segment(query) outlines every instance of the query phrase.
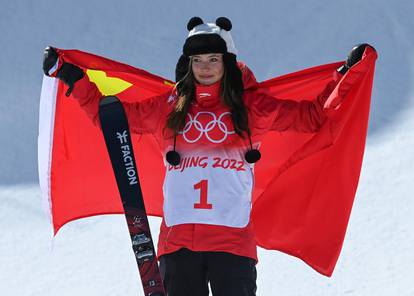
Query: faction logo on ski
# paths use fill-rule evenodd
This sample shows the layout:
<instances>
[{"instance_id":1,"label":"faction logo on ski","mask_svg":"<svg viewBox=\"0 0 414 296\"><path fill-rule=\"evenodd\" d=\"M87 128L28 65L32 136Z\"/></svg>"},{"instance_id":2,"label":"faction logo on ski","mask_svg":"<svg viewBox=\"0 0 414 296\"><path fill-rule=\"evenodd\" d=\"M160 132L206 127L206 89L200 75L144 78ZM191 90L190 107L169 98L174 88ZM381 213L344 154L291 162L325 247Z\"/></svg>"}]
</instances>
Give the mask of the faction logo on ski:
<instances>
[{"instance_id":1,"label":"faction logo on ski","mask_svg":"<svg viewBox=\"0 0 414 296\"><path fill-rule=\"evenodd\" d=\"M129 143L127 138L128 134L127 130L122 131L124 132L117 132L116 135L121 145L121 149L123 156L124 165L126 170L129 182L129 185L133 185L138 183L137 179L137 175L133 161L131 150L131 147Z\"/></svg>"}]
</instances>

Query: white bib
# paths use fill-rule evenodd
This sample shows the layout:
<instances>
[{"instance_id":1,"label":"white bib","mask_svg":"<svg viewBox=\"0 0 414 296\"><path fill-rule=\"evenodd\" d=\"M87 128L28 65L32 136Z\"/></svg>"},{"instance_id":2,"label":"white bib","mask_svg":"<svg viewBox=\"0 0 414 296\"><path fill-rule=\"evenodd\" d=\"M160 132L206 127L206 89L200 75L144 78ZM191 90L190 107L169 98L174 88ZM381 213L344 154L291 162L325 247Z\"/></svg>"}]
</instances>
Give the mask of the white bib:
<instances>
[{"instance_id":1,"label":"white bib","mask_svg":"<svg viewBox=\"0 0 414 296\"><path fill-rule=\"evenodd\" d=\"M222 156L216 154L210 155L205 152L193 152L186 155L181 155L182 160L179 166L167 165L167 170L163 188L164 198L164 218L167 226L190 223L196 223L218 225L241 228L248 224L250 217L253 182L253 168L245 162L240 153L234 153L230 156L226 154Z\"/></svg>"}]
</instances>

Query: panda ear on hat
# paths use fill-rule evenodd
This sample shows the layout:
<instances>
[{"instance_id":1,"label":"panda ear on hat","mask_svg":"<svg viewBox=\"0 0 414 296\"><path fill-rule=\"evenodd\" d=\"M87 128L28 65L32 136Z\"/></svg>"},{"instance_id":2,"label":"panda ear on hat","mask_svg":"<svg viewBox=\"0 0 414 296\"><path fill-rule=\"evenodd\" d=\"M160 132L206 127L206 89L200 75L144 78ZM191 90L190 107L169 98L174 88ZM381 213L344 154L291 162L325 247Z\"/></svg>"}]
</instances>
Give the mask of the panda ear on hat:
<instances>
[{"instance_id":1,"label":"panda ear on hat","mask_svg":"<svg viewBox=\"0 0 414 296\"><path fill-rule=\"evenodd\" d=\"M183 54L188 57L193 55L209 53L226 53L228 52L237 55L237 50L235 47L230 31L232 28L232 23L227 17L220 17L216 19L216 23L204 23L200 17L192 17L187 24L187 28L189 33L183 47Z\"/></svg>"},{"instance_id":2,"label":"panda ear on hat","mask_svg":"<svg viewBox=\"0 0 414 296\"><path fill-rule=\"evenodd\" d=\"M188 32L189 31L190 31L195 27L199 25L204 23L202 19L199 17L192 17L189 21L187 25Z\"/></svg>"},{"instance_id":3,"label":"panda ear on hat","mask_svg":"<svg viewBox=\"0 0 414 296\"><path fill-rule=\"evenodd\" d=\"M220 17L216 19L216 25L222 29L227 30L225 31L230 31L232 28L232 24L230 20L228 18L224 17Z\"/></svg>"}]
</instances>

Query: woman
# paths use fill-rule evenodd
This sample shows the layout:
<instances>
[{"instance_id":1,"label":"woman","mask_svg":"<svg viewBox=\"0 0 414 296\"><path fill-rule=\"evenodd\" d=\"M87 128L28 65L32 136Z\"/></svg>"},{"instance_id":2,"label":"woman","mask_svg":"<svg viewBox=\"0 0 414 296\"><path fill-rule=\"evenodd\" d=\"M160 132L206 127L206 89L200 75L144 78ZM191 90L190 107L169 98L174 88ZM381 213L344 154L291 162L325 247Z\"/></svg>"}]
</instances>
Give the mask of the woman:
<instances>
[{"instance_id":1,"label":"woman","mask_svg":"<svg viewBox=\"0 0 414 296\"><path fill-rule=\"evenodd\" d=\"M183 48L183 53L176 67L177 84L172 92L137 103L123 103L132 132L154 135L166 160L166 174L163 187L164 199L164 214L159 236L158 249L161 270L167 292L169 296L208 295L208 283L214 296L227 295L256 295L256 275L257 251L250 219L251 201L253 186L254 163L260 159L259 145L262 135L271 130L279 131L316 132L326 120L324 103L342 75L362 57L366 44L354 48L343 66L332 74L332 79L316 100L298 102L274 98L258 91L254 74L244 65L236 61L237 52L230 33L233 24L226 18L218 18L215 23L205 24L199 17L193 17L188 24L189 34ZM46 48L43 66L45 74L59 78L69 86L67 93L78 100L80 105L99 126L98 107L102 95L79 67L65 62L63 58L59 58L53 48Z\"/></svg>"}]
</instances>

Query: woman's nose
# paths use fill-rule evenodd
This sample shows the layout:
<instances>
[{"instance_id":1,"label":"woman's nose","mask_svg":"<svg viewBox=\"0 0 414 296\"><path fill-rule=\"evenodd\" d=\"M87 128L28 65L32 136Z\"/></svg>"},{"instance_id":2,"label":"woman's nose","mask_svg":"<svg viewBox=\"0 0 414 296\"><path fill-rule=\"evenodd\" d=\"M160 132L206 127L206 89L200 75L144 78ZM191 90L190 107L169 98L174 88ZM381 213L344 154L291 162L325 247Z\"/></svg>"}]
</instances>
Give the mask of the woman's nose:
<instances>
[{"instance_id":1,"label":"woman's nose","mask_svg":"<svg viewBox=\"0 0 414 296\"><path fill-rule=\"evenodd\" d=\"M208 62L202 62L201 64L201 68L204 69L209 69L210 67L210 63Z\"/></svg>"}]
</instances>

